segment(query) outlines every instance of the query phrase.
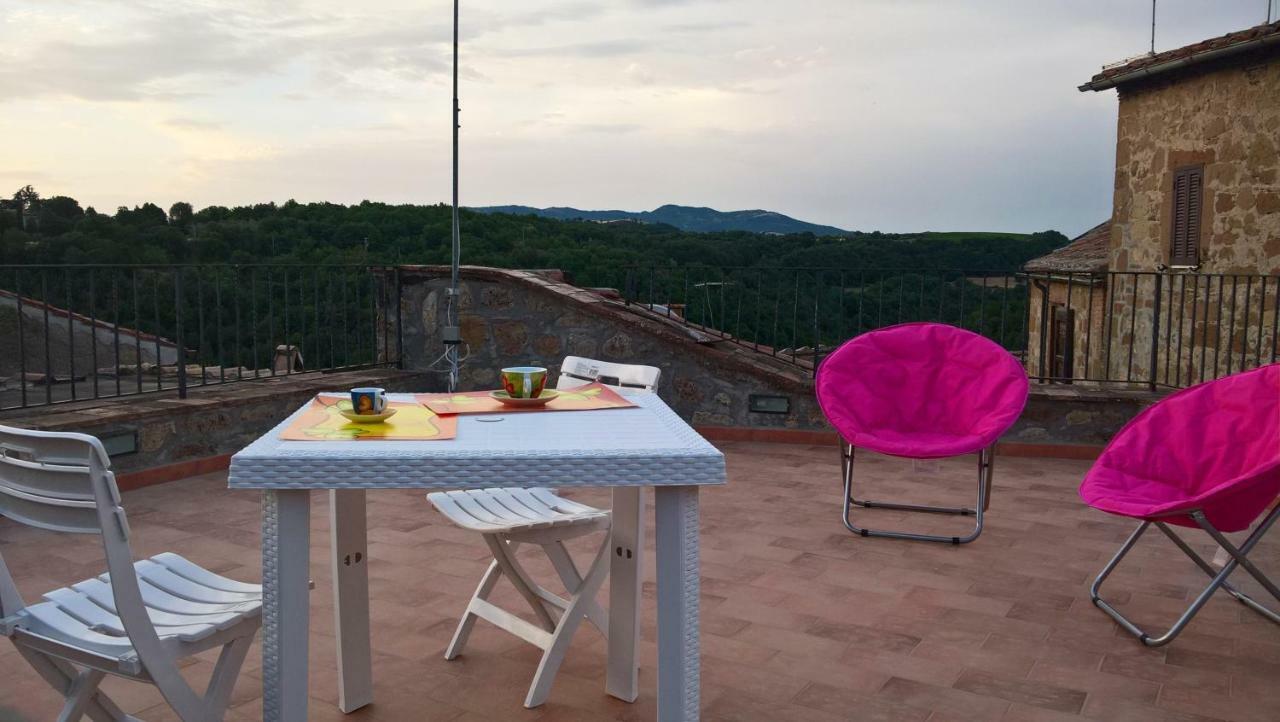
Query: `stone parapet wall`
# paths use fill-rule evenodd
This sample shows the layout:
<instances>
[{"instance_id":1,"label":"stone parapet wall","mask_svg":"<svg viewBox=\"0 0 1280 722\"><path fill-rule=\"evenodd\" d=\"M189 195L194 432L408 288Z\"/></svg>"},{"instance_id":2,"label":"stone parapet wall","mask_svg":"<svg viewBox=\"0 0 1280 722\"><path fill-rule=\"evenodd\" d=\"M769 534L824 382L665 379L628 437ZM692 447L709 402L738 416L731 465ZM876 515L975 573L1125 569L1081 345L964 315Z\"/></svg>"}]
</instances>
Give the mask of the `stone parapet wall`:
<instances>
[{"instance_id":1,"label":"stone parapet wall","mask_svg":"<svg viewBox=\"0 0 1280 722\"><path fill-rule=\"evenodd\" d=\"M650 364L664 370L658 394L695 427L758 429L831 430L816 403L810 371L777 361L767 355L654 316L642 309L529 272L466 267L461 275L460 318L468 355L460 373L460 389L496 388L498 368L513 364L545 365L554 375L564 355L579 355L608 361ZM1026 412L1004 440L1013 443L1099 446L1105 443L1125 422L1160 395L1143 392L1035 384ZM443 388L447 377L442 367L428 368L444 351L438 329L445 324L445 295L449 282L447 267L400 268L403 286L401 313L405 369L423 372L433 388ZM786 395L793 411L786 415L755 413L747 409L750 394Z\"/></svg>"},{"instance_id":2,"label":"stone parapet wall","mask_svg":"<svg viewBox=\"0 0 1280 722\"><path fill-rule=\"evenodd\" d=\"M428 383L423 376L388 368L328 374L315 372L191 389L188 399L178 399L173 391L8 411L0 415L0 424L50 431L73 431L102 437L120 434L136 434L137 452L112 457L113 470L119 475L232 454L262 435L320 391L339 391L366 385L382 386L391 391L419 391Z\"/></svg>"},{"instance_id":3,"label":"stone parapet wall","mask_svg":"<svg viewBox=\"0 0 1280 722\"><path fill-rule=\"evenodd\" d=\"M465 359L460 372L460 389L497 388L500 367L529 364L548 367L554 377L566 354L608 361L654 365L663 371L658 394L686 419L696 425L813 429L826 427L813 395L809 371L769 357L604 294L569 285L539 273L466 266L463 271L458 304ZM438 330L445 325L449 270L441 267L401 267L401 317L405 369L425 372L435 388L444 388L448 375L437 362L445 349ZM747 409L750 394L784 396L790 400L790 414L753 413Z\"/></svg>"}]
</instances>

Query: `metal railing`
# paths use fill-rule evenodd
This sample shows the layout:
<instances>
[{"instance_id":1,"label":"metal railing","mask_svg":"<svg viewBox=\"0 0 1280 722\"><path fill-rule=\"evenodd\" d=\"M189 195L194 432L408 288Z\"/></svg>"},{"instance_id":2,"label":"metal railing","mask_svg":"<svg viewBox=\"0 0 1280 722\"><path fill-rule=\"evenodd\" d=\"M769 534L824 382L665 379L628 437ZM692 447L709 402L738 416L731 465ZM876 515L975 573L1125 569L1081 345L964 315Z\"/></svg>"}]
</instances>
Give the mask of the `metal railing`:
<instances>
[{"instance_id":1,"label":"metal railing","mask_svg":"<svg viewBox=\"0 0 1280 722\"><path fill-rule=\"evenodd\" d=\"M1016 353L1026 348L1026 281L1013 271L909 270L847 270L814 268L698 267L628 268L622 290L625 300L718 339L731 341L808 369L844 340L869 330L912 321L935 321L955 325L986 335Z\"/></svg>"},{"instance_id":2,"label":"metal railing","mask_svg":"<svg viewBox=\"0 0 1280 722\"><path fill-rule=\"evenodd\" d=\"M164 391L186 398L188 389L312 371L329 371L398 364L402 355L398 273L357 265L38 265L0 266L0 378L0 410Z\"/></svg>"},{"instance_id":3,"label":"metal railing","mask_svg":"<svg viewBox=\"0 0 1280 722\"><path fill-rule=\"evenodd\" d=\"M1001 271L715 267L626 268L622 291L625 300L715 339L740 344L810 371L841 342L869 330L911 321L936 321L959 326L987 336L1022 358L1031 379L1048 383L1088 383L1149 388L1179 388L1280 360L1280 276L1150 272L1044 273Z\"/></svg>"},{"instance_id":4,"label":"metal railing","mask_svg":"<svg viewBox=\"0 0 1280 722\"><path fill-rule=\"evenodd\" d=\"M1278 361L1280 352L1280 276L1170 272L1028 273L1031 348L1027 349L1029 373L1037 380L1063 383L1080 381L1145 385L1151 389L1184 387ZM1055 325L1065 321L1071 327L1074 344L1065 349Z\"/></svg>"}]
</instances>

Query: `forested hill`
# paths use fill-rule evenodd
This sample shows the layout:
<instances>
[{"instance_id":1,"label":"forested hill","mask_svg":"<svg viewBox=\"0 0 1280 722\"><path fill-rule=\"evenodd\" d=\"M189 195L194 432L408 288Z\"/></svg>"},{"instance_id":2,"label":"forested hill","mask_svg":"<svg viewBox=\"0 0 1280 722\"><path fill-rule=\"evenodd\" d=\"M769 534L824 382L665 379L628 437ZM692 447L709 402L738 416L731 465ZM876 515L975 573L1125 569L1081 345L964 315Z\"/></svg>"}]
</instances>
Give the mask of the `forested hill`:
<instances>
[{"instance_id":1,"label":"forested hill","mask_svg":"<svg viewBox=\"0 0 1280 722\"><path fill-rule=\"evenodd\" d=\"M585 220L602 222L625 221L668 224L682 230L698 232L739 231L774 234L810 233L821 236L836 235L848 235L849 231L834 227L805 222L776 212L763 210L718 211L710 208L667 204L652 211L586 210L564 207L538 208L520 205L479 207L472 209L484 213L502 213L514 215L530 215L567 220Z\"/></svg>"},{"instance_id":2,"label":"forested hill","mask_svg":"<svg viewBox=\"0 0 1280 722\"><path fill-rule=\"evenodd\" d=\"M215 206L196 211L182 202L167 211L150 203L108 214L96 212L63 195L43 199L29 186L0 204L0 264L263 263L448 263L450 252L450 208L446 206L391 205L369 202L348 206L326 203L272 203L230 208ZM518 268L562 268L582 285L605 285L615 281L619 269L630 265L789 266L854 269L915 269L1010 270L1067 242L1065 236L1054 231L1024 234L966 232L905 234L853 233L843 237L822 237L809 234L769 235L737 231L693 233L662 224L602 223L462 211L463 263Z\"/></svg>"}]
</instances>

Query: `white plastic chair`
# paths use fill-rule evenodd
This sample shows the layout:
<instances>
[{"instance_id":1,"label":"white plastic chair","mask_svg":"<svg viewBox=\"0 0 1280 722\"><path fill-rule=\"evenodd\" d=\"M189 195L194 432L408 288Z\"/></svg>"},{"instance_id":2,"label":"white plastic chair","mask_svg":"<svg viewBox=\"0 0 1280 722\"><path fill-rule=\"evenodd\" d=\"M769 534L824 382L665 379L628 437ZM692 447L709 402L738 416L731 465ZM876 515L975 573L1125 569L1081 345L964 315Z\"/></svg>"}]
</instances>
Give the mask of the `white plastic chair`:
<instances>
[{"instance_id":1,"label":"white plastic chair","mask_svg":"<svg viewBox=\"0 0 1280 722\"><path fill-rule=\"evenodd\" d=\"M652 392L656 390L661 377L661 370L652 366L614 363L573 356L567 356L562 362L556 388L562 390L596 382L611 386L635 389Z\"/></svg>"},{"instance_id":2,"label":"white plastic chair","mask_svg":"<svg viewBox=\"0 0 1280 722\"><path fill-rule=\"evenodd\" d=\"M132 720L98 686L107 674L155 685L180 718L187 722L210 722L223 719L235 680L260 623L261 587L224 578L170 552L134 563L128 542L130 531L106 452L97 438L83 434L30 431L0 426L0 516L37 528L61 532L101 534L108 573L44 594L41 602L26 604L0 555L0 630L41 677L67 699L58 722L82 719L85 714L97 722ZM178 661L218 646L222 649L204 696L198 695L179 673Z\"/></svg>"},{"instance_id":3,"label":"white plastic chair","mask_svg":"<svg viewBox=\"0 0 1280 722\"><path fill-rule=\"evenodd\" d=\"M436 508L458 526L480 532L494 557L469 603L444 657L451 660L461 654L477 619L483 619L545 651L525 699L525 707L532 708L545 703L575 631L584 618L607 637L607 614L594 599L609 569L610 512L565 499L544 488L489 489L429 493L428 498ZM660 378L660 369L648 366L616 364L571 356L564 360L556 389L573 388L594 381L653 392ZM538 544L545 551L570 596L566 600L537 584L519 564L515 554L519 544ZM534 611L535 625L487 601L496 584L505 575ZM604 530L604 537L585 575L580 572L564 546L564 541Z\"/></svg>"}]
</instances>

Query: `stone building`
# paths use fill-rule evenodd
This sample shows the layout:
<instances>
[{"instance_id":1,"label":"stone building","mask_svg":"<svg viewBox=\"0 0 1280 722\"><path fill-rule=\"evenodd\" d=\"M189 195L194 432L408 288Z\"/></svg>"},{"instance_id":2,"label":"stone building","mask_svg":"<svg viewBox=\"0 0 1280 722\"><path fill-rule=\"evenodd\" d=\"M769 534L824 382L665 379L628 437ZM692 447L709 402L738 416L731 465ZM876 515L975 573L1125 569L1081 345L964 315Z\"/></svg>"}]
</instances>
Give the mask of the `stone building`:
<instances>
[{"instance_id":1,"label":"stone building","mask_svg":"<svg viewBox=\"0 0 1280 722\"><path fill-rule=\"evenodd\" d=\"M1276 22L1108 66L1079 88L1083 91L1118 90L1118 117L1114 197L1104 264L1099 265L1097 227L1065 248L1026 264L1039 286L1032 288L1028 354L1030 374L1042 375L1039 370L1073 368L1073 376L1181 386L1271 361L1276 353L1276 301L1280 296L1280 94L1280 24ZM1086 291L1068 292L1059 266L1078 242L1092 250L1093 267L1071 269L1099 274L1091 283L1101 283L1106 313L1101 328L1082 320L1098 301ZM1102 343L1089 343L1089 332L1102 334Z\"/></svg>"},{"instance_id":2,"label":"stone building","mask_svg":"<svg viewBox=\"0 0 1280 722\"><path fill-rule=\"evenodd\" d=\"M1098 347L1104 342L1107 277L1112 222L1108 220L1088 230L1063 247L1027 263L1024 268L1028 275L1030 345L1027 350L1028 371L1031 376L1050 382L1063 382L1073 379L1089 379L1102 371L1095 359L1102 357Z\"/></svg>"}]
</instances>

